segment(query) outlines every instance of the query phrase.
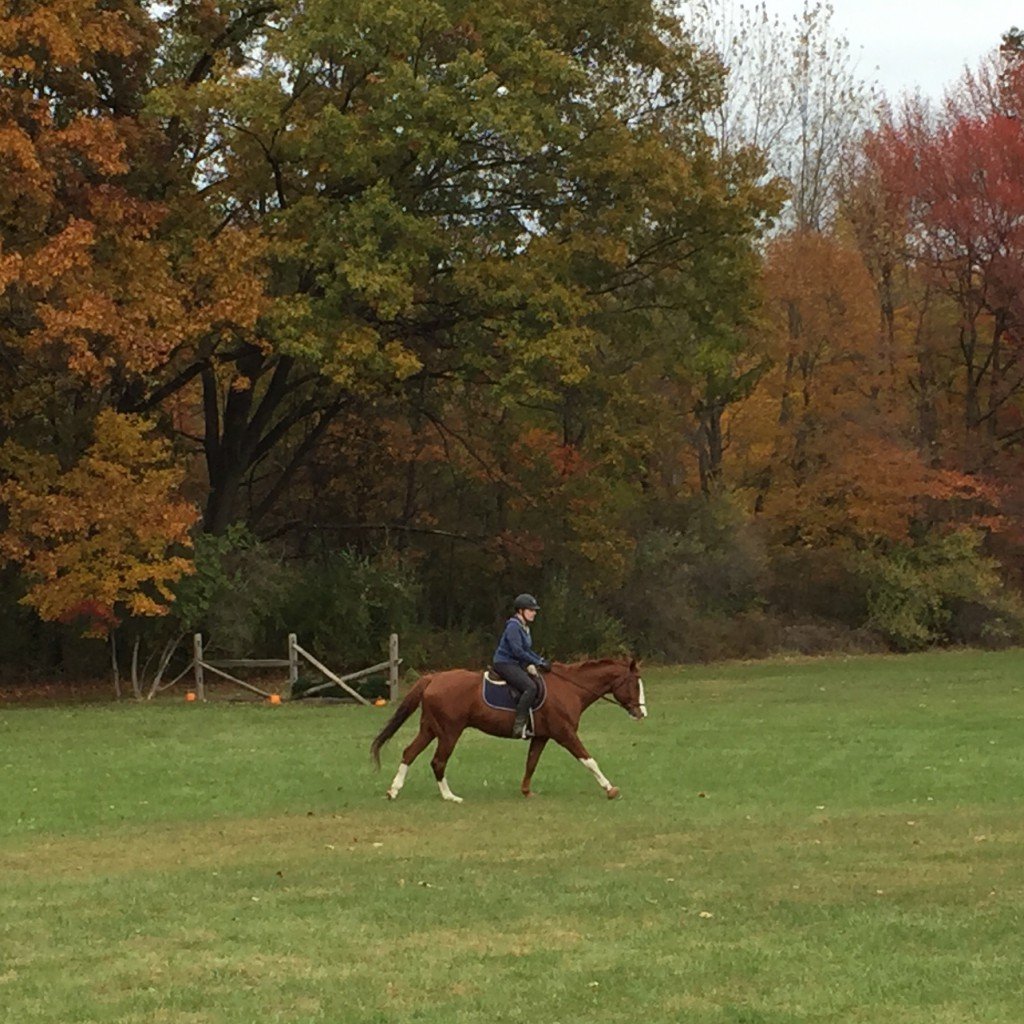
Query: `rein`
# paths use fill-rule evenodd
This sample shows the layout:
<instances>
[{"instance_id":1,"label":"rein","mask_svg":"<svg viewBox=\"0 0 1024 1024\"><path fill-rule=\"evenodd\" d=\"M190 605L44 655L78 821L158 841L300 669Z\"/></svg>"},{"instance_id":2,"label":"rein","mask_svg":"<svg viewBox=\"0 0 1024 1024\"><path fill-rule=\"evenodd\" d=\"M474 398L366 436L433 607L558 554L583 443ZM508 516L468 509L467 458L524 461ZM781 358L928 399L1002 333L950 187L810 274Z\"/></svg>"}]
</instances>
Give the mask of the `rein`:
<instances>
[{"instance_id":1,"label":"rein","mask_svg":"<svg viewBox=\"0 0 1024 1024\"><path fill-rule=\"evenodd\" d=\"M553 675L568 682L579 689L593 696L595 692L588 687L565 674L552 669L548 671L548 675ZM600 694L597 699L606 701L626 710L621 703L609 694Z\"/></svg>"}]
</instances>

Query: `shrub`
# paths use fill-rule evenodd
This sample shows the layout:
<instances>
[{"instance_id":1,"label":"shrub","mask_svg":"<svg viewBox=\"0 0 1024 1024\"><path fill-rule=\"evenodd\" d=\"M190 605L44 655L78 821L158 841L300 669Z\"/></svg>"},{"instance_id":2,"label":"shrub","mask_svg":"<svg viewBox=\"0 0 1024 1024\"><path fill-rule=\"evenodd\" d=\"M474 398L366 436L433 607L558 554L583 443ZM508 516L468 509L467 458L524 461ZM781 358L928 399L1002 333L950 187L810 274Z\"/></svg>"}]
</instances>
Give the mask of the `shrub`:
<instances>
[{"instance_id":1,"label":"shrub","mask_svg":"<svg viewBox=\"0 0 1024 1024\"><path fill-rule=\"evenodd\" d=\"M400 652L403 659L403 672L414 671L417 676L422 673L458 667L475 669L484 667L490 659L497 641L497 635L484 629L452 628L443 630L419 625L413 625L400 635Z\"/></svg>"},{"instance_id":2,"label":"shrub","mask_svg":"<svg viewBox=\"0 0 1024 1024\"><path fill-rule=\"evenodd\" d=\"M684 509L679 526L662 526L649 530L639 541L628 581L613 598L612 607L641 653L669 660L704 660L707 652L729 644L729 634L742 651L761 648L765 643L757 614L763 602L766 561L760 537L731 502L724 498L711 502L698 498ZM748 656L736 650L724 656Z\"/></svg>"},{"instance_id":3,"label":"shrub","mask_svg":"<svg viewBox=\"0 0 1024 1024\"><path fill-rule=\"evenodd\" d=\"M594 597L572 586L566 575L556 575L543 591L542 608L534 633L534 647L539 651L558 660L569 661L592 657L612 656L631 653L623 625Z\"/></svg>"},{"instance_id":4,"label":"shrub","mask_svg":"<svg viewBox=\"0 0 1024 1024\"><path fill-rule=\"evenodd\" d=\"M824 621L807 621L796 623L781 625L776 646L776 654L823 655L845 653L881 653L887 650L887 646L879 635L865 628L851 629L840 623Z\"/></svg>"},{"instance_id":5,"label":"shrub","mask_svg":"<svg viewBox=\"0 0 1024 1024\"><path fill-rule=\"evenodd\" d=\"M389 633L396 632L403 636L415 620L417 589L415 578L390 551L369 559L342 549L329 554L320 560L303 563L302 571L290 573L287 587L266 617L267 641L280 643L280 637L288 632L296 632L300 644L333 668L358 669L386 658Z\"/></svg>"},{"instance_id":6,"label":"shrub","mask_svg":"<svg viewBox=\"0 0 1024 1024\"><path fill-rule=\"evenodd\" d=\"M920 649L934 643L971 642L1006 644L1021 638L1024 612L1020 599L1006 590L1001 582L998 563L981 552L982 535L966 529L942 535L928 535L914 544L896 545L885 551L865 553L859 558L859 569L868 584L868 625L885 636L898 650Z\"/></svg>"},{"instance_id":7,"label":"shrub","mask_svg":"<svg viewBox=\"0 0 1024 1024\"><path fill-rule=\"evenodd\" d=\"M767 592L768 605L776 614L792 623L831 622L853 629L861 627L867 617L867 584L852 561L848 547L810 548L800 546L783 548L773 555L770 568L770 581Z\"/></svg>"},{"instance_id":8,"label":"shrub","mask_svg":"<svg viewBox=\"0 0 1024 1024\"><path fill-rule=\"evenodd\" d=\"M233 526L223 535L202 534L196 539L194 551L195 572L176 585L172 614L182 633L204 632L209 650L232 657L251 657L267 643L267 624L287 594L299 581L298 570L285 565L279 557L243 526ZM272 638L269 649L283 652L284 634Z\"/></svg>"}]
</instances>

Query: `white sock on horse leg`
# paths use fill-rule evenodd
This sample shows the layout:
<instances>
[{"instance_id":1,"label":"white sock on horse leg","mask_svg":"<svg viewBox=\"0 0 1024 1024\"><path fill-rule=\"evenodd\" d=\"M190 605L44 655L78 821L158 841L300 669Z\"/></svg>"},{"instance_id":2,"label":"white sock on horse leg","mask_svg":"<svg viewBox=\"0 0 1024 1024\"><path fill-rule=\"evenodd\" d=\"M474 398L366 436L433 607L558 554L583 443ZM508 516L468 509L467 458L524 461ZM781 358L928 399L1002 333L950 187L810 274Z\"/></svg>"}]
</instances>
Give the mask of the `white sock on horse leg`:
<instances>
[{"instance_id":1,"label":"white sock on horse leg","mask_svg":"<svg viewBox=\"0 0 1024 1024\"><path fill-rule=\"evenodd\" d=\"M446 778L443 777L438 783L441 795L445 800L459 803L463 802L462 798L455 795L451 790L447 782Z\"/></svg>"},{"instance_id":2,"label":"white sock on horse leg","mask_svg":"<svg viewBox=\"0 0 1024 1024\"><path fill-rule=\"evenodd\" d=\"M612 788L612 784L602 773L596 761L592 758L579 758L580 762L591 772L601 787L606 791Z\"/></svg>"},{"instance_id":3,"label":"white sock on horse leg","mask_svg":"<svg viewBox=\"0 0 1024 1024\"><path fill-rule=\"evenodd\" d=\"M409 766L404 763L401 763L390 787L387 792L388 799L395 799L403 786L405 781Z\"/></svg>"}]
</instances>

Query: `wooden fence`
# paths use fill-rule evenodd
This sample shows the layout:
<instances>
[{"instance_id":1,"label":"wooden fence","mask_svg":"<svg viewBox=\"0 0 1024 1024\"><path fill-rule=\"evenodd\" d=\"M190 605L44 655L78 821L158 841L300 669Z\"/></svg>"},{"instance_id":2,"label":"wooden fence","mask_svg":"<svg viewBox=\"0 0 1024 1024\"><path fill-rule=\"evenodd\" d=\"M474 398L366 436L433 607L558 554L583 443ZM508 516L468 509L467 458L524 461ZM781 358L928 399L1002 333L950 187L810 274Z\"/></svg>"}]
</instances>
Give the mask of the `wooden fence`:
<instances>
[{"instance_id":1,"label":"wooden fence","mask_svg":"<svg viewBox=\"0 0 1024 1024\"><path fill-rule=\"evenodd\" d=\"M201 633L193 635L193 658L191 666L194 674L196 698L205 700L205 673L209 672L257 694L269 698L271 694L259 687L224 670L227 669L250 669L287 668L289 688L293 688L298 680L300 658L305 660L326 677L328 681L304 690L304 697L336 685L342 688L363 704L371 703L349 684L373 674L388 670L389 696L393 701L398 698L399 669L398 634L390 634L388 660L358 671L339 676L298 644L296 634L288 634L288 655L286 659L223 659L211 660L205 657Z\"/></svg>"}]
</instances>

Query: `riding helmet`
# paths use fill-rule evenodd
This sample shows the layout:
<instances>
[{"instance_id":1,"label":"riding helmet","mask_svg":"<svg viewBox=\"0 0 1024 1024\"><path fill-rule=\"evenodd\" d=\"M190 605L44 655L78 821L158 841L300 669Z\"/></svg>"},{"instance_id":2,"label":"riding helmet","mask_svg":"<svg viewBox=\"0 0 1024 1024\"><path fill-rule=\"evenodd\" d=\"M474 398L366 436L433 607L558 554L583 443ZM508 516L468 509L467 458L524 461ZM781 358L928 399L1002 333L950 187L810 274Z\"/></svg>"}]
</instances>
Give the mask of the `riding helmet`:
<instances>
[{"instance_id":1,"label":"riding helmet","mask_svg":"<svg viewBox=\"0 0 1024 1024\"><path fill-rule=\"evenodd\" d=\"M513 605L514 611L526 610L527 609L536 611L540 611L540 606L535 597L528 593L523 593L516 597Z\"/></svg>"}]
</instances>

